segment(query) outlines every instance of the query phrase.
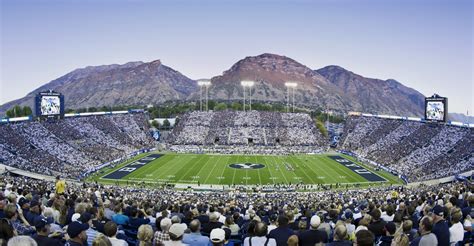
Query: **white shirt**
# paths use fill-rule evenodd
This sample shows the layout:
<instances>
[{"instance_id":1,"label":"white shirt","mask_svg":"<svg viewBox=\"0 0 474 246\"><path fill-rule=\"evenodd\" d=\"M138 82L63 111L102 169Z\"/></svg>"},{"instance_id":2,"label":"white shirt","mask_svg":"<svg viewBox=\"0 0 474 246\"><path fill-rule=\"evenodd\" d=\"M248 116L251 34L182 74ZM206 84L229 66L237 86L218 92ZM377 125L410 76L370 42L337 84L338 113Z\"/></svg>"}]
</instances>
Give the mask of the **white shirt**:
<instances>
[{"instance_id":1,"label":"white shirt","mask_svg":"<svg viewBox=\"0 0 474 246\"><path fill-rule=\"evenodd\" d=\"M111 238L113 237L109 237L110 243L111 241L112 246L128 246L128 244L125 240L114 238L116 237Z\"/></svg>"},{"instance_id":2,"label":"white shirt","mask_svg":"<svg viewBox=\"0 0 474 246\"><path fill-rule=\"evenodd\" d=\"M272 224L271 223L268 227L268 233L267 233L268 235L271 231L272 230L276 228L277 228L277 226Z\"/></svg>"},{"instance_id":3,"label":"white shirt","mask_svg":"<svg viewBox=\"0 0 474 246\"><path fill-rule=\"evenodd\" d=\"M267 242L267 237L252 237L252 246L261 246L265 245L266 240ZM268 241L268 242L267 246L276 246L276 240L272 238L271 237ZM244 240L244 246L249 246L249 238L251 237L246 237Z\"/></svg>"},{"instance_id":4,"label":"white shirt","mask_svg":"<svg viewBox=\"0 0 474 246\"><path fill-rule=\"evenodd\" d=\"M450 241L451 245L455 245L458 241L462 241L464 237L464 230L463 226L461 222L458 222L450 227L449 229L450 235Z\"/></svg>"},{"instance_id":5,"label":"white shirt","mask_svg":"<svg viewBox=\"0 0 474 246\"><path fill-rule=\"evenodd\" d=\"M163 241L164 245L167 246L186 246L189 244L185 244L180 241Z\"/></svg>"}]
</instances>

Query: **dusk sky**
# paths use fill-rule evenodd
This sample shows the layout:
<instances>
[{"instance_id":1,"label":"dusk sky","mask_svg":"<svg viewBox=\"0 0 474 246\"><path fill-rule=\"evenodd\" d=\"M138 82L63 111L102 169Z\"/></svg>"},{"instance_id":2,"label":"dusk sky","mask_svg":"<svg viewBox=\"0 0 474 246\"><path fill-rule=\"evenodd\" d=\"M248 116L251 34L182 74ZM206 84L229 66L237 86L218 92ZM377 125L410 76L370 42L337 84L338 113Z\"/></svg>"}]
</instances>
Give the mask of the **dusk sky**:
<instances>
[{"instance_id":1,"label":"dusk sky","mask_svg":"<svg viewBox=\"0 0 474 246\"><path fill-rule=\"evenodd\" d=\"M363 76L382 79L392 78L429 96L436 93L449 98L449 111L454 112L474 114L473 29L473 1L467 0L310 0L282 1L260 0L253 1L229 0L180 1L110 0L0 0L1 6L0 104L22 97L38 87L75 69L91 65L120 64L132 61L150 61L159 59L165 64L193 79L208 78L218 75L242 58L268 52L287 56L313 69L317 69L329 65L338 65Z\"/></svg>"}]
</instances>

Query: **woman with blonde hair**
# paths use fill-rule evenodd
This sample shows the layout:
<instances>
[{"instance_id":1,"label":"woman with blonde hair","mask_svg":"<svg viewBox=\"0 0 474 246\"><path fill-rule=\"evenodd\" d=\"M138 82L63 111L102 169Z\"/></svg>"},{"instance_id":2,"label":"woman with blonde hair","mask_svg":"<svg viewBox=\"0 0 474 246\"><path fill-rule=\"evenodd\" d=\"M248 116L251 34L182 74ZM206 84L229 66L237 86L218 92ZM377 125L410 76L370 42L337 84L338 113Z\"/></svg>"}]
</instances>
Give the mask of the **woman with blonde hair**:
<instances>
[{"instance_id":1,"label":"woman with blonde hair","mask_svg":"<svg viewBox=\"0 0 474 246\"><path fill-rule=\"evenodd\" d=\"M95 238L92 243L92 246L112 246L112 244L108 237L101 233L99 233Z\"/></svg>"},{"instance_id":2,"label":"woman with blonde hair","mask_svg":"<svg viewBox=\"0 0 474 246\"><path fill-rule=\"evenodd\" d=\"M147 224L143 224L138 228L138 232L137 237L139 241L139 246L152 246L152 242L154 235L153 230L151 226Z\"/></svg>"}]
</instances>

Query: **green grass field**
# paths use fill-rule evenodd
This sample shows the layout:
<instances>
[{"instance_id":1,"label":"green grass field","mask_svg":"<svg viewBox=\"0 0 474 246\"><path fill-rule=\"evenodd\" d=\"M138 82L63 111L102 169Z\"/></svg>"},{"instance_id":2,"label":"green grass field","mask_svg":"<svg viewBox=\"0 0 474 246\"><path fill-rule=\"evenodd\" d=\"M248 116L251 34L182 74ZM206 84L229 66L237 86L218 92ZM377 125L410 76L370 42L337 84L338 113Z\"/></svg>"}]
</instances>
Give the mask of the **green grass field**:
<instances>
[{"instance_id":1,"label":"green grass field","mask_svg":"<svg viewBox=\"0 0 474 246\"><path fill-rule=\"evenodd\" d=\"M337 183L344 184L367 184L372 183L362 176L345 166L332 159L327 154L312 155L269 156L265 155L235 155L183 154L167 153L156 159L146 161L142 158L153 154L140 155L114 168L105 168L89 178L102 183L122 183L128 181L152 183L174 183L197 184L227 185L232 184L241 185L302 183L307 184L333 184ZM375 174L384 180L375 183L396 184L402 183L398 178L384 171L375 171L347 156L341 155L335 155L344 158ZM130 168L142 159L144 163L135 168ZM258 166L258 169L251 169ZM253 165L244 163L252 163Z\"/></svg>"}]
</instances>

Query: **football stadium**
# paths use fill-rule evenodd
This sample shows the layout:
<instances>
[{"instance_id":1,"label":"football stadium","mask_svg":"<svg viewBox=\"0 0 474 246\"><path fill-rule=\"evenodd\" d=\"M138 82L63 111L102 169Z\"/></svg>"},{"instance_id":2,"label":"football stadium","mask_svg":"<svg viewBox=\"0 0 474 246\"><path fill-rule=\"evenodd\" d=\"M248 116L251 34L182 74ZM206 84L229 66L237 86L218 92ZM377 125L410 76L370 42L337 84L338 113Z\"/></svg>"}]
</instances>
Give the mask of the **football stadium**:
<instances>
[{"instance_id":1,"label":"football stadium","mask_svg":"<svg viewBox=\"0 0 474 246\"><path fill-rule=\"evenodd\" d=\"M441 1L319 1L228 0L182 1L112 1L4 0L0 6L2 61L0 67L0 246L379 246L451 246L474 245L474 129L472 79L472 2L463 0Z\"/></svg>"}]
</instances>

